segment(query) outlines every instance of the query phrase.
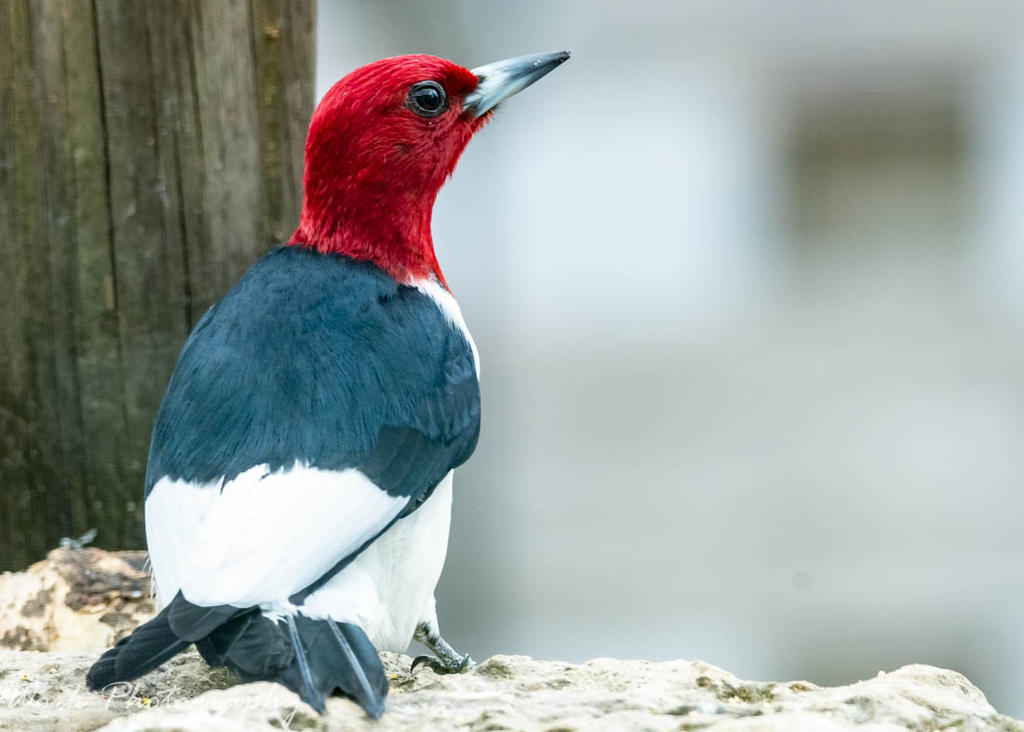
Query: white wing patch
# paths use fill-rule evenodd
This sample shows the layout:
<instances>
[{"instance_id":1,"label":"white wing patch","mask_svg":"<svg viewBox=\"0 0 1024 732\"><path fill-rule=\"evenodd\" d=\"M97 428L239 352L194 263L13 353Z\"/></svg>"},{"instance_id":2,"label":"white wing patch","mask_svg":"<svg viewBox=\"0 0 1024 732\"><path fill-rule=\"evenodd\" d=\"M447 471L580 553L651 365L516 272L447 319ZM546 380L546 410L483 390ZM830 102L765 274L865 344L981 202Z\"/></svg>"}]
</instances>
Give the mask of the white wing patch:
<instances>
[{"instance_id":1,"label":"white wing patch","mask_svg":"<svg viewBox=\"0 0 1024 732\"><path fill-rule=\"evenodd\" d=\"M296 462L291 468L269 471L267 464L251 468L230 481L201 484L163 478L156 483L145 504L147 538L160 606L167 604L180 589L187 600L201 606L228 604L243 607L279 602L312 583L335 564L381 531L405 506L409 498L390 496L355 468L338 471L323 470Z\"/></svg>"}]
</instances>

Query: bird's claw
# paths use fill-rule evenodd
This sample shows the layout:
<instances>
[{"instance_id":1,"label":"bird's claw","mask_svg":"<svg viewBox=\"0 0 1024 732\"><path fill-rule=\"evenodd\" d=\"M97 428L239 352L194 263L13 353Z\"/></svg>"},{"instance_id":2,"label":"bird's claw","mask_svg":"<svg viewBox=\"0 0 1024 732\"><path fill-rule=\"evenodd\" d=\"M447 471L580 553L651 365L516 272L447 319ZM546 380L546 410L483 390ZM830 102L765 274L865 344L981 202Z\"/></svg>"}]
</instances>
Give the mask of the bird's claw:
<instances>
[{"instance_id":1,"label":"bird's claw","mask_svg":"<svg viewBox=\"0 0 1024 732\"><path fill-rule=\"evenodd\" d=\"M415 657L412 661L410 669L410 673L414 673L418 665L425 664L431 665L437 663L436 659L429 655L425 654L422 654Z\"/></svg>"},{"instance_id":2,"label":"bird's claw","mask_svg":"<svg viewBox=\"0 0 1024 732\"><path fill-rule=\"evenodd\" d=\"M453 674L459 673L472 668L476 665L468 653L454 658L450 664L446 664L443 660L433 656L425 654L422 654L415 657L412 662L410 669L410 673L414 673L417 667L422 664L429 666L434 672L440 675Z\"/></svg>"}]
</instances>

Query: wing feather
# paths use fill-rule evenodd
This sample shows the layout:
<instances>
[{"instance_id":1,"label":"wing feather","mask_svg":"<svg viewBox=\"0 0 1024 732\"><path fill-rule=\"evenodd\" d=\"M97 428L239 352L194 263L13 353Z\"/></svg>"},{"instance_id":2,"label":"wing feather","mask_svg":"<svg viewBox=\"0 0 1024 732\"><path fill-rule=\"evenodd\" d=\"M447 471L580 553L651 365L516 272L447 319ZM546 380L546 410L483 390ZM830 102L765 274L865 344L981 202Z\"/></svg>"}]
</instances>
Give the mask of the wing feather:
<instances>
[{"instance_id":1,"label":"wing feather","mask_svg":"<svg viewBox=\"0 0 1024 732\"><path fill-rule=\"evenodd\" d=\"M353 552L378 533L404 509L409 498L387 495L358 470L326 471L299 465L271 472L259 465L225 484L222 491L210 486L186 486L172 480L156 486L147 505L147 522L154 573L162 599L169 599L179 589L192 604L207 606L226 604L247 607L285 598L316 580L340 558ZM182 508L204 502L194 494L206 494L206 508L198 515ZM191 537L186 545L167 545L167 538L176 543L182 535Z\"/></svg>"},{"instance_id":2,"label":"wing feather","mask_svg":"<svg viewBox=\"0 0 1024 732\"><path fill-rule=\"evenodd\" d=\"M188 601L205 606L223 604L241 607L279 601L313 584L346 563L398 517L418 507L445 475L468 458L477 443L480 409L474 346L430 297L414 287L402 286L371 264L284 246L259 261L230 293L204 316L183 349L155 425L147 473L146 530L160 600L165 603L180 589Z\"/></svg>"}]
</instances>

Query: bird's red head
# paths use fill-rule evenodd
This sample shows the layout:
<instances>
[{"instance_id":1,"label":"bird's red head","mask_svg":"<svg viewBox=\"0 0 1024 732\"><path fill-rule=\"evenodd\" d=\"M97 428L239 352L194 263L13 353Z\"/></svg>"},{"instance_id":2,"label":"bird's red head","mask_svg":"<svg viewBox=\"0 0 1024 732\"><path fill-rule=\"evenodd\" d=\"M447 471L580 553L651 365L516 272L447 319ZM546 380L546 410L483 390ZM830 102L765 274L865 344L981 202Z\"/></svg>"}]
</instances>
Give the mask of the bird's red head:
<instances>
[{"instance_id":1,"label":"bird's red head","mask_svg":"<svg viewBox=\"0 0 1024 732\"><path fill-rule=\"evenodd\" d=\"M411 55L381 60L357 69L336 83L323 98L313 115L306 144L305 197L299 226L289 242L376 263L402 282L434 275L444 283L434 252L431 231L431 213L436 196L473 134L486 122L496 104L536 80L565 60L569 54L545 54L500 62L470 71L445 59L424 55Z\"/></svg>"}]
</instances>

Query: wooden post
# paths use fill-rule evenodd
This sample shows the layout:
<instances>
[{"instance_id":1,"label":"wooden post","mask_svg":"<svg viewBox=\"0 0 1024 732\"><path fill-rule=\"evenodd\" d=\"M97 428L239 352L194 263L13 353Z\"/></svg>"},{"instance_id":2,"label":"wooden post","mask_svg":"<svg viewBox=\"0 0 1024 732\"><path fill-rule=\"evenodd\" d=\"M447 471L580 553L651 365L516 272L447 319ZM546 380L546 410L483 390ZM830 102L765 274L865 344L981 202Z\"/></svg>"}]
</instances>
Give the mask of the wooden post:
<instances>
[{"instance_id":1,"label":"wooden post","mask_svg":"<svg viewBox=\"0 0 1024 732\"><path fill-rule=\"evenodd\" d=\"M98 528L97 544L118 549L143 546L142 489L151 425L179 349L192 326L258 256L292 232L301 202L302 151L314 97L314 0L9 0L0 7L0 316L0 569L20 567L45 555L60 538Z\"/></svg>"}]
</instances>

